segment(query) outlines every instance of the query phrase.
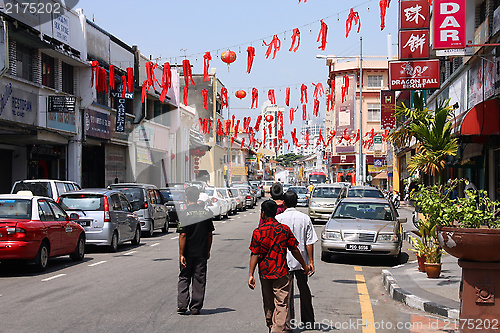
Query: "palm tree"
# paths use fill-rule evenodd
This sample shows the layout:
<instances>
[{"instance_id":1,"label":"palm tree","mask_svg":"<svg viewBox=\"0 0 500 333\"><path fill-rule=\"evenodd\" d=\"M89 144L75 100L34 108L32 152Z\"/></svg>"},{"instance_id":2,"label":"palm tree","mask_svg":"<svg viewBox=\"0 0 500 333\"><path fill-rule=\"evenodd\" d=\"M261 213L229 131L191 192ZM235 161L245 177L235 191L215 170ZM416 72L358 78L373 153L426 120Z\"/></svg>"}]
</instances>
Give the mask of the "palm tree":
<instances>
[{"instance_id":1,"label":"palm tree","mask_svg":"<svg viewBox=\"0 0 500 333\"><path fill-rule=\"evenodd\" d=\"M403 121L401 126L388 136L388 140L392 142L399 147L404 147L409 145L414 138L417 144L417 154L412 157L408 164L408 169L413 175L418 169L433 176L438 174L441 179L441 171L445 169L446 157L449 155L456 155L458 148L457 139L452 137L452 129L450 120L453 110L452 106L449 106L449 100L438 103L436 110L432 111L424 107L422 94L414 93L414 109L409 109L404 104L396 109L396 116L399 121Z\"/></svg>"}]
</instances>

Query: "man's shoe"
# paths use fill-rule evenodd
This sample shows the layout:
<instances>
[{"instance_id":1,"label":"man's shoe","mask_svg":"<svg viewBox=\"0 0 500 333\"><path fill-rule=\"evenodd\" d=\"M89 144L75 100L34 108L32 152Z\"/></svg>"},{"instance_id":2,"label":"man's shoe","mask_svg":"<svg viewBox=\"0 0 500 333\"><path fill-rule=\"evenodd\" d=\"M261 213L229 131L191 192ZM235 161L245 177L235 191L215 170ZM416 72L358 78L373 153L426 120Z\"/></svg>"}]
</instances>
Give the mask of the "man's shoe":
<instances>
[{"instance_id":1,"label":"man's shoe","mask_svg":"<svg viewBox=\"0 0 500 333\"><path fill-rule=\"evenodd\" d=\"M177 313L180 314L185 314L187 311L187 309L185 308L177 308Z\"/></svg>"},{"instance_id":2,"label":"man's shoe","mask_svg":"<svg viewBox=\"0 0 500 333\"><path fill-rule=\"evenodd\" d=\"M191 309L190 314L193 315L198 315L200 314L200 310L196 309Z\"/></svg>"}]
</instances>

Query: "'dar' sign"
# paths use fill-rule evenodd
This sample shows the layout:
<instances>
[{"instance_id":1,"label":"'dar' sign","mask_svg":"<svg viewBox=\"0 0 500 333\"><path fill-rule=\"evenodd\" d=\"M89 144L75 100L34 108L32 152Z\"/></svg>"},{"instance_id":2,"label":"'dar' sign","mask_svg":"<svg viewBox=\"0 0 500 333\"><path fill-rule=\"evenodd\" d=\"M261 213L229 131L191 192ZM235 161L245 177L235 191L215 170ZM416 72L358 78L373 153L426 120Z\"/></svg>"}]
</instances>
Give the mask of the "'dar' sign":
<instances>
[{"instance_id":1,"label":"'dar' sign","mask_svg":"<svg viewBox=\"0 0 500 333\"><path fill-rule=\"evenodd\" d=\"M434 0L434 49L456 49L465 48L466 44L466 0Z\"/></svg>"}]
</instances>

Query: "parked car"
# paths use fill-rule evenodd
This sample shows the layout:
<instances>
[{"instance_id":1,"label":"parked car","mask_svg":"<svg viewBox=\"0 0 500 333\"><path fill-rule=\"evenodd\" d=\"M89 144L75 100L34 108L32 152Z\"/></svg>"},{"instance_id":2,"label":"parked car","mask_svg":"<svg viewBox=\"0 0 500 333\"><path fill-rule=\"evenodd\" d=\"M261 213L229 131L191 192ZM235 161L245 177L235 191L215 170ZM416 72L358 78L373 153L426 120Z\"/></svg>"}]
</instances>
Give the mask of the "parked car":
<instances>
[{"instance_id":1,"label":"parked car","mask_svg":"<svg viewBox=\"0 0 500 333\"><path fill-rule=\"evenodd\" d=\"M298 198L297 205L303 206L307 206L308 205L307 188L304 186L292 186L287 190L297 193Z\"/></svg>"},{"instance_id":2,"label":"parked car","mask_svg":"<svg viewBox=\"0 0 500 333\"><path fill-rule=\"evenodd\" d=\"M234 198L235 196L237 203L237 210L241 211L246 210L246 203L245 201L246 199L242 192L240 192L238 188L228 188L228 191L230 191Z\"/></svg>"},{"instance_id":3,"label":"parked car","mask_svg":"<svg viewBox=\"0 0 500 333\"><path fill-rule=\"evenodd\" d=\"M212 211L214 217L220 219L223 217L228 217L230 204L224 197L222 193L217 189L213 187L208 187L205 190L205 194L208 196L207 201L207 208Z\"/></svg>"},{"instance_id":4,"label":"parked car","mask_svg":"<svg viewBox=\"0 0 500 333\"><path fill-rule=\"evenodd\" d=\"M265 192L266 193L270 193L270 190L274 181L264 181L263 184L263 188Z\"/></svg>"},{"instance_id":5,"label":"parked car","mask_svg":"<svg viewBox=\"0 0 500 333\"><path fill-rule=\"evenodd\" d=\"M290 184L286 183L288 184L283 184L283 192L285 192L292 186L294 185Z\"/></svg>"},{"instance_id":6,"label":"parked car","mask_svg":"<svg viewBox=\"0 0 500 333\"><path fill-rule=\"evenodd\" d=\"M237 210L237 201L235 197L233 197L231 192L227 190L229 189L227 188L218 188L218 189L223 196L227 201L229 204L229 213L232 214L236 214Z\"/></svg>"},{"instance_id":7,"label":"parked car","mask_svg":"<svg viewBox=\"0 0 500 333\"><path fill-rule=\"evenodd\" d=\"M257 200L263 196L261 190L259 186L255 184L251 184L251 187L254 192L256 196L256 198Z\"/></svg>"},{"instance_id":8,"label":"parked car","mask_svg":"<svg viewBox=\"0 0 500 333\"><path fill-rule=\"evenodd\" d=\"M262 181L258 180L251 180L253 181L249 181L249 183L258 187L260 191L260 196L258 197L263 197L265 196L265 192L264 190Z\"/></svg>"},{"instance_id":9,"label":"parked car","mask_svg":"<svg viewBox=\"0 0 500 333\"><path fill-rule=\"evenodd\" d=\"M378 189L374 187L368 186L349 186L351 187L346 187L346 191L344 191L344 197L350 198L352 197L356 197L361 198L359 197L378 198L385 198L384 194Z\"/></svg>"},{"instance_id":10,"label":"parked car","mask_svg":"<svg viewBox=\"0 0 500 333\"><path fill-rule=\"evenodd\" d=\"M253 188L252 186L247 183L243 184L237 183L231 186L238 188L242 188L247 189L247 190L250 195L252 200L252 204L251 207L255 206L258 199L257 196L256 192Z\"/></svg>"},{"instance_id":11,"label":"parked car","mask_svg":"<svg viewBox=\"0 0 500 333\"><path fill-rule=\"evenodd\" d=\"M116 252L119 244L129 241L134 245L140 244L141 230L141 225L129 202L123 193L117 190L103 189L85 189L66 193L61 195L58 201L62 208L71 213L77 213L79 216L78 222L85 230L87 238L86 243L90 245L108 246L111 252Z\"/></svg>"},{"instance_id":12,"label":"parked car","mask_svg":"<svg viewBox=\"0 0 500 333\"><path fill-rule=\"evenodd\" d=\"M84 259L86 237L84 229L77 223L78 215L71 214L71 218L53 199L47 197L35 196L29 191L21 191L16 194L6 194L0 195L0 261L19 260L32 261L38 271L45 271L49 258L70 254L71 260L80 261Z\"/></svg>"},{"instance_id":13,"label":"parked car","mask_svg":"<svg viewBox=\"0 0 500 333\"><path fill-rule=\"evenodd\" d=\"M153 236L155 230L159 229L163 232L168 232L169 223L168 218L167 209L164 205L164 201L163 197L158 189L155 185L135 183L121 183L108 186L108 188L118 190L124 194L131 204L138 217L141 224L141 230L145 235L150 237Z\"/></svg>"},{"instance_id":14,"label":"parked car","mask_svg":"<svg viewBox=\"0 0 500 333\"><path fill-rule=\"evenodd\" d=\"M324 260L332 254L385 255L392 256L396 258L399 256L402 244L402 223L406 222L406 218L399 218L393 206L388 203L386 199L370 198L347 198L341 200L337 206L331 218L325 226L321 237L322 259Z\"/></svg>"},{"instance_id":15,"label":"parked car","mask_svg":"<svg viewBox=\"0 0 500 333\"><path fill-rule=\"evenodd\" d=\"M240 187L238 189L241 195L243 195L245 198L245 202L246 208L251 208L254 206L254 202L250 192L248 188Z\"/></svg>"},{"instance_id":16,"label":"parked car","mask_svg":"<svg viewBox=\"0 0 500 333\"><path fill-rule=\"evenodd\" d=\"M316 184L310 194L308 212L309 216L313 222L317 219L329 219L339 198L343 196L344 187L339 185L331 184Z\"/></svg>"},{"instance_id":17,"label":"parked car","mask_svg":"<svg viewBox=\"0 0 500 333\"><path fill-rule=\"evenodd\" d=\"M76 182L70 181L57 180L43 179L36 179L34 180L26 180L16 181L11 189L11 193L14 194L20 191L29 191L35 196L49 197L56 201L61 194L71 191L80 190L81 188Z\"/></svg>"},{"instance_id":18,"label":"parked car","mask_svg":"<svg viewBox=\"0 0 500 333\"><path fill-rule=\"evenodd\" d=\"M187 202L185 192L184 190L179 190L175 188L161 188L160 191L164 199L164 205L166 206L169 218L168 218L170 226L177 226L179 220L178 216L178 212L187 209Z\"/></svg>"}]
</instances>

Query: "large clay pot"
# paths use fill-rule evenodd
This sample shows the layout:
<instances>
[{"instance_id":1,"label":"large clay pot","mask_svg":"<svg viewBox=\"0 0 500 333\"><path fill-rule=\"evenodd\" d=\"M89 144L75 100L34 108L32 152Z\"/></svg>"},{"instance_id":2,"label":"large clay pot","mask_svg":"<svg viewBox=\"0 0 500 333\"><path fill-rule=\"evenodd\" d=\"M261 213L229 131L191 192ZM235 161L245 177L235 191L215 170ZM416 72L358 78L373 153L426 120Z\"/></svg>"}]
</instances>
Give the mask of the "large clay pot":
<instances>
[{"instance_id":1,"label":"large clay pot","mask_svg":"<svg viewBox=\"0 0 500 333\"><path fill-rule=\"evenodd\" d=\"M484 262L493 262L500 261L500 229L466 228L448 227L438 226L438 239L441 246L446 252L455 257L464 260Z\"/></svg>"},{"instance_id":2,"label":"large clay pot","mask_svg":"<svg viewBox=\"0 0 500 333\"><path fill-rule=\"evenodd\" d=\"M437 278L440 276L441 270L441 263L427 263L426 261L425 265L425 269L428 278Z\"/></svg>"},{"instance_id":3,"label":"large clay pot","mask_svg":"<svg viewBox=\"0 0 500 333\"><path fill-rule=\"evenodd\" d=\"M418 266L418 270L421 272L426 272L425 265L426 256L425 255L419 256L417 255Z\"/></svg>"}]
</instances>

